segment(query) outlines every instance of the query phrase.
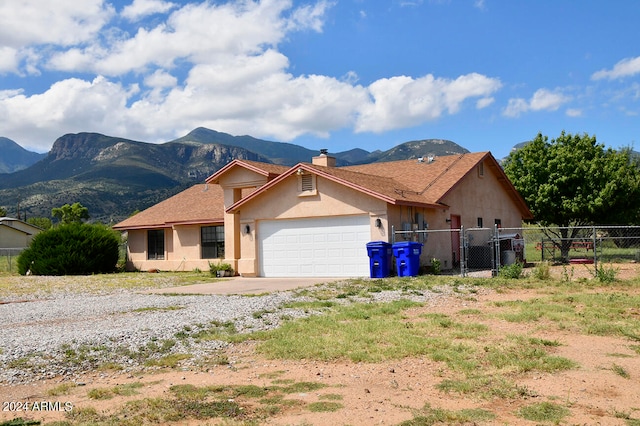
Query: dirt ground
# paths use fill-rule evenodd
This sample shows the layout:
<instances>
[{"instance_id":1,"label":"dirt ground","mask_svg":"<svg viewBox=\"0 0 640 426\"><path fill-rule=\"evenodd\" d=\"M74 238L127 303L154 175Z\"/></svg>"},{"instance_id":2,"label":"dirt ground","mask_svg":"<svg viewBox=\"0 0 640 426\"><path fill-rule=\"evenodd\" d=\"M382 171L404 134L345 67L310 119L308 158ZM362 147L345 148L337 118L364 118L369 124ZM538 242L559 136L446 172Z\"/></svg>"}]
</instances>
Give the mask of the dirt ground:
<instances>
[{"instance_id":1,"label":"dirt ground","mask_svg":"<svg viewBox=\"0 0 640 426\"><path fill-rule=\"evenodd\" d=\"M144 397L167 396L169 387L176 384L203 386L220 384L270 386L276 381L317 382L328 386L317 391L293 394L287 397L309 403L322 400L322 395L338 394L343 408L335 412L312 413L301 405L293 405L261 424L276 425L392 425L414 418L415 413L427 404L434 408L457 410L468 408L481 408L496 414L497 418L486 424L507 425L534 424L515 415L519 407L537 402L549 401L569 408L571 414L562 423L573 425L627 425L623 413L636 419L640 417L640 355L630 348L634 342L622 338L586 336L562 330L539 330L536 323L513 323L485 316L483 322L494 332L508 334L523 334L560 342L561 346L551 349L557 355L578 362L579 368L555 374L535 373L518 376L518 384L530 390L534 396L527 399L509 400L504 399L484 400L438 391L435 386L442 381L442 364L423 357L371 364L346 362L286 361L266 359L255 351L255 343L249 342L232 346L225 351L230 364L211 367L208 371L176 371L152 373L91 373L75 379L82 385L73 388L68 395L52 397L45 392L61 383L60 379L19 386L0 386L0 401L55 401L72 403L74 408L91 406L106 412L130 400ZM475 295L475 300L454 296L417 309L423 312L447 314L470 308L478 309L490 314L496 301L523 300L541 295L533 289L502 292L483 291ZM103 401L88 399L89 389L113 386L131 382L141 382L145 386L138 395L116 397ZM64 420L64 412L21 413L1 411L0 420L8 420L17 417L46 421ZM629 265L619 271L619 278L637 276L637 265ZM614 363L630 373L630 378L625 378L611 370ZM577 264L573 271L573 279L577 279L589 270ZM219 419L199 423L195 421L179 424L219 424ZM566 269L554 268L553 274L567 274Z\"/></svg>"}]
</instances>

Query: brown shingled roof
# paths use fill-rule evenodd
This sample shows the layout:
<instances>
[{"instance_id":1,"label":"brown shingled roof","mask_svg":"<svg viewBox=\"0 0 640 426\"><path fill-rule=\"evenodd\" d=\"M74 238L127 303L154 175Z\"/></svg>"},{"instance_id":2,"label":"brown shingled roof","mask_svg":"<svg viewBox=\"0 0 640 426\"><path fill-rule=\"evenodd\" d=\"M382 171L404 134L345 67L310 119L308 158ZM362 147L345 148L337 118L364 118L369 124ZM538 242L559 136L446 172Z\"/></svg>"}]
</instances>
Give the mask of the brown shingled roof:
<instances>
[{"instance_id":1,"label":"brown shingled roof","mask_svg":"<svg viewBox=\"0 0 640 426\"><path fill-rule=\"evenodd\" d=\"M119 229L160 228L178 224L201 223L223 223L224 213L224 196L222 188L218 185L197 184L117 224L112 228Z\"/></svg>"}]
</instances>

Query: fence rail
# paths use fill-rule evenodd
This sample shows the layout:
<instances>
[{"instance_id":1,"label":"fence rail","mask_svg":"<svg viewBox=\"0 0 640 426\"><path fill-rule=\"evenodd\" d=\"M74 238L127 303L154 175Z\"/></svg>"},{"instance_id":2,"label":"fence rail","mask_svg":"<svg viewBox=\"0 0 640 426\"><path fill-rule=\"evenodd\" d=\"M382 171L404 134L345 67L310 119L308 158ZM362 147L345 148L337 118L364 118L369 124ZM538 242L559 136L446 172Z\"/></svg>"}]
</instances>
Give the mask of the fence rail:
<instances>
[{"instance_id":1,"label":"fence rail","mask_svg":"<svg viewBox=\"0 0 640 426\"><path fill-rule=\"evenodd\" d=\"M502 267L518 262L525 263L535 263L543 261L569 263L593 264L596 269L599 263L620 262L640 262L640 226L594 226L572 227L532 227L527 226L518 228L468 228L437 230L393 231L393 240L411 240L424 243L423 252L427 259L437 259L447 270L458 271L462 277L476 271L491 271L492 275L497 275Z\"/></svg>"}]
</instances>

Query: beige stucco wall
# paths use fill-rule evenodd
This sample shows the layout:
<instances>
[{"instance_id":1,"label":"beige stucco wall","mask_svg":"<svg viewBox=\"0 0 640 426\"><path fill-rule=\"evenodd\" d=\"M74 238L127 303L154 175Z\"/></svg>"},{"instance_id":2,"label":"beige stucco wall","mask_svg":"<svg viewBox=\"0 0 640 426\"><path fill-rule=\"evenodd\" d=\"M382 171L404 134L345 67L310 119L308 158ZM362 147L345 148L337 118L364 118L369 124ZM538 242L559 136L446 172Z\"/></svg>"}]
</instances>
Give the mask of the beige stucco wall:
<instances>
[{"instance_id":1,"label":"beige stucco wall","mask_svg":"<svg viewBox=\"0 0 640 426\"><path fill-rule=\"evenodd\" d=\"M240 258L238 262L238 272L245 276L256 276L259 270L257 233L260 233L260 222L264 220L323 217L345 215L356 215L369 214L371 227L371 241L379 240L388 241L391 235L387 215L387 203L318 176L315 181L316 191L307 195L301 195L299 188L299 175L292 175L263 195L243 205L240 212ZM379 229L375 225L377 218L381 220L382 225ZM248 224L250 232L245 232Z\"/></svg>"},{"instance_id":2,"label":"beige stucco wall","mask_svg":"<svg viewBox=\"0 0 640 426\"><path fill-rule=\"evenodd\" d=\"M128 269L132 269L145 271L153 269L168 271L191 271L197 268L203 271L209 271L209 263L220 263L223 259L201 259L200 225L190 225L186 226L178 226L171 228L165 228L165 260L147 260L147 230L129 230L128 235L128 260L127 265Z\"/></svg>"},{"instance_id":3,"label":"beige stucco wall","mask_svg":"<svg viewBox=\"0 0 640 426\"><path fill-rule=\"evenodd\" d=\"M515 203L502 188L501 184L490 168L485 166L483 178L478 175L477 169L473 171L463 180L459 184L453 192L445 197L443 202L451 207L449 211L450 215L460 215L462 224L466 228L472 228L477 226L477 217L483 218L484 227L493 227L495 219L500 219L503 228L521 227L522 223L521 213Z\"/></svg>"}]
</instances>

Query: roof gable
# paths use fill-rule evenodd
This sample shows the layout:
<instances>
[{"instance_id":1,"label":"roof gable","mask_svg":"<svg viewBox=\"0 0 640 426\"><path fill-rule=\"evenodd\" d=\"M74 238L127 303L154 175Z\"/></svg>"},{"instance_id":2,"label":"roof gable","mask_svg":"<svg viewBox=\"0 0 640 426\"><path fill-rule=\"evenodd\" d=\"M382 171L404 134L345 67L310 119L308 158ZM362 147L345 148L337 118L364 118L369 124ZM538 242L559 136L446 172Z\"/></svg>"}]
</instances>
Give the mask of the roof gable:
<instances>
[{"instance_id":1,"label":"roof gable","mask_svg":"<svg viewBox=\"0 0 640 426\"><path fill-rule=\"evenodd\" d=\"M206 183L212 184L216 184L220 183L221 178L230 173L235 169L240 168L250 171L264 177L268 182L283 173L290 169L288 168L290 167L247 160L240 160L236 159L231 162L206 179Z\"/></svg>"}]
</instances>

